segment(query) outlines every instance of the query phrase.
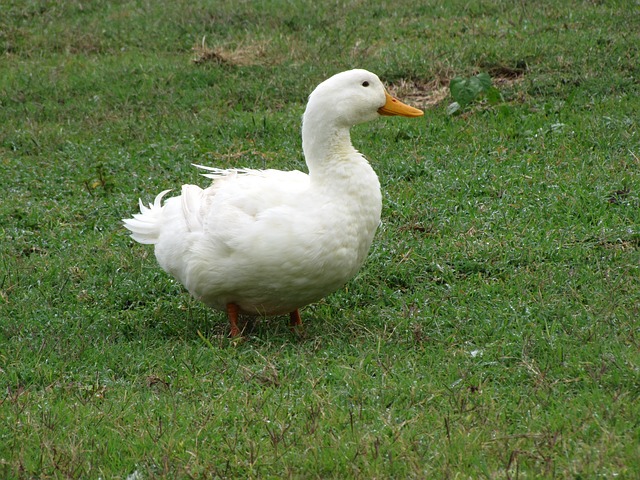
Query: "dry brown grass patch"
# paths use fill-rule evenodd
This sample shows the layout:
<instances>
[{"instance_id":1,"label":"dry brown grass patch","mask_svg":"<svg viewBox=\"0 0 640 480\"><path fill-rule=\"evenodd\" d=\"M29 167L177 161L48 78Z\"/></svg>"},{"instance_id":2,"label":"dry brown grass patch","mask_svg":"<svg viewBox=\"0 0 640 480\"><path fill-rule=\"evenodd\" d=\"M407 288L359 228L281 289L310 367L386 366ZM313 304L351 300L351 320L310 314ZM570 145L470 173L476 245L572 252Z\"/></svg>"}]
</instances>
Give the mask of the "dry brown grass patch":
<instances>
[{"instance_id":1,"label":"dry brown grass patch","mask_svg":"<svg viewBox=\"0 0 640 480\"><path fill-rule=\"evenodd\" d=\"M430 81L410 80L401 79L388 86L390 92L401 100L423 108L434 108L448 98L450 93L449 86L451 78L443 77L439 77ZM500 89L512 87L523 80L524 76L522 72L515 73L511 70L506 72L491 72L493 85Z\"/></svg>"},{"instance_id":2,"label":"dry brown grass patch","mask_svg":"<svg viewBox=\"0 0 640 480\"><path fill-rule=\"evenodd\" d=\"M241 45L233 49L222 47L211 48L206 45L206 37L203 37L201 42L193 47L194 55L192 61L196 64L202 64L211 62L223 65L241 66L260 65L268 65L277 63L276 59L270 53L268 41L259 41L248 44Z\"/></svg>"},{"instance_id":3,"label":"dry brown grass patch","mask_svg":"<svg viewBox=\"0 0 640 480\"><path fill-rule=\"evenodd\" d=\"M425 82L401 79L393 84L388 86L393 95L404 101L426 108L434 107L444 100L449 95L448 80L444 84L440 79L436 79L429 82Z\"/></svg>"}]
</instances>

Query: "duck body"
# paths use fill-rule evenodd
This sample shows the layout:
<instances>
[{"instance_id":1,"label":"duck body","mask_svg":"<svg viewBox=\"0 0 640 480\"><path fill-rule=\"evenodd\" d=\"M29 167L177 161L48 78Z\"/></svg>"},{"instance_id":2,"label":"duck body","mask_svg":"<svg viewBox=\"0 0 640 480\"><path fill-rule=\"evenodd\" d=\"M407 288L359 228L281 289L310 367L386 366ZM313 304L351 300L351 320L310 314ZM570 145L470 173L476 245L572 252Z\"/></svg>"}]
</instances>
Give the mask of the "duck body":
<instances>
[{"instance_id":1,"label":"duck body","mask_svg":"<svg viewBox=\"0 0 640 480\"><path fill-rule=\"evenodd\" d=\"M311 95L304 115L302 128L303 148L309 172L268 170L225 170L203 167L214 182L204 189L194 185L183 185L181 194L162 201L167 191L163 192L147 207L140 202L141 213L123 222L135 240L155 245L155 255L161 267L180 281L193 296L212 308L240 313L255 315L274 315L292 312L337 290L356 274L364 262L380 220L381 194L377 176L367 160L351 144L349 129L352 125L377 118L391 100L410 110L391 113L418 116L421 112L398 102L387 94L377 76L364 70L353 70L338 74L319 85Z\"/></svg>"},{"instance_id":2,"label":"duck body","mask_svg":"<svg viewBox=\"0 0 640 480\"><path fill-rule=\"evenodd\" d=\"M170 198L163 206L163 225L155 245L155 253L160 266L180 281L193 296L213 308L224 310L229 303L237 304L241 313L264 315L284 314L313 302L336 290L354 276L364 262L380 219L381 199L378 178L364 160L359 166L349 165L344 177L358 180L333 193L310 183L308 175L301 172L260 171L230 172L219 174L210 187L203 189L193 185L184 185L180 196ZM335 188L341 188L341 182L336 182Z\"/></svg>"}]
</instances>

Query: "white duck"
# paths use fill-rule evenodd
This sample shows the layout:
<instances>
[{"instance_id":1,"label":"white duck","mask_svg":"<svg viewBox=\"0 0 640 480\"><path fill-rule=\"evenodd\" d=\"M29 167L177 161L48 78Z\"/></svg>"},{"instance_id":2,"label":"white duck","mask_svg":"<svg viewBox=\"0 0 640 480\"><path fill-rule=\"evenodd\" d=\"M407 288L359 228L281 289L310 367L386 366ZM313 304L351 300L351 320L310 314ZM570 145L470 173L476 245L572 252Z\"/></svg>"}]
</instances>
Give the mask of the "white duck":
<instances>
[{"instance_id":1,"label":"white duck","mask_svg":"<svg viewBox=\"0 0 640 480\"><path fill-rule=\"evenodd\" d=\"M168 190L160 193L148 208L140 202L140 213L123 222L134 240L144 244L155 244L155 254L161 267L181 282L193 296L210 307L228 312L232 336L239 335L238 314L273 315L289 313L291 326L301 324L298 309L336 291L355 275L364 262L380 219L381 197L379 181L368 161L350 144L350 126L377 119L380 115L422 116L422 111L406 105L389 95L378 77L367 70L356 69L337 74L321 83L310 95L302 124L302 143L309 174L298 171L260 170L226 170L204 167L214 182L206 189L193 185L182 185L182 194L161 202Z\"/></svg>"}]
</instances>

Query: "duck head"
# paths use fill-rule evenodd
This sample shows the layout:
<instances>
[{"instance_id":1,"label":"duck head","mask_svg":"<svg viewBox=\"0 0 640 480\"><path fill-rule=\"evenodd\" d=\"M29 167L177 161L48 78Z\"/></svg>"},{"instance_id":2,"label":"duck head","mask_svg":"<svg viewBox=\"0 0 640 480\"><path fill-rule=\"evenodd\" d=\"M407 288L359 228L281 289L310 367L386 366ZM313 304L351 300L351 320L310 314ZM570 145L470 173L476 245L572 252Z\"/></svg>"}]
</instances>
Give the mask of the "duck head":
<instances>
[{"instance_id":1,"label":"duck head","mask_svg":"<svg viewBox=\"0 0 640 480\"><path fill-rule=\"evenodd\" d=\"M408 117L416 117L424 115L422 111L405 104L396 99L389 94L377 75L366 70L360 69L355 69L336 74L323 82L310 95L304 118L317 115L322 117L322 121L341 127L347 127L374 120L380 116L398 115Z\"/></svg>"}]
</instances>

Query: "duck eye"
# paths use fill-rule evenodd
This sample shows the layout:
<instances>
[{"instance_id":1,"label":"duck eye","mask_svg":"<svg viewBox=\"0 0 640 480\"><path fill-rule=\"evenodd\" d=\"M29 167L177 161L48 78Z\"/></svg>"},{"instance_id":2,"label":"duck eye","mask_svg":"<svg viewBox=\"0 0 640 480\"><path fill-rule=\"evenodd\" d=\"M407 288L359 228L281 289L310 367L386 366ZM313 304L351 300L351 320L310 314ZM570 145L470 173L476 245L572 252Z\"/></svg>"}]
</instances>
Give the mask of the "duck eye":
<instances>
[{"instance_id":1,"label":"duck eye","mask_svg":"<svg viewBox=\"0 0 640 480\"><path fill-rule=\"evenodd\" d=\"M369 82L368 81L364 81L362 84L363 87L367 87L369 86Z\"/></svg>"}]
</instances>

